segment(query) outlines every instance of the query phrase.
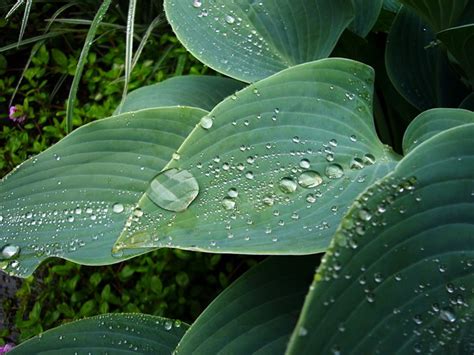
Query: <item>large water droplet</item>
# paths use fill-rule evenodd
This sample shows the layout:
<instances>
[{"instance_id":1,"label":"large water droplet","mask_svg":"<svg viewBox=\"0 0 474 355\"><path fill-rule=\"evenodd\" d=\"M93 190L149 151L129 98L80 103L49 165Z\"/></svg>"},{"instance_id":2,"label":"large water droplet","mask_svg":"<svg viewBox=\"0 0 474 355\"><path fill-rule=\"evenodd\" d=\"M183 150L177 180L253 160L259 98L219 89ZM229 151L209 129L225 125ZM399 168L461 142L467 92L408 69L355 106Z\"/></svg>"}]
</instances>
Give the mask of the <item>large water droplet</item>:
<instances>
[{"instance_id":1,"label":"large water droplet","mask_svg":"<svg viewBox=\"0 0 474 355\"><path fill-rule=\"evenodd\" d=\"M301 168L306 169L310 168L310 161L307 159L302 159L299 164Z\"/></svg>"},{"instance_id":2,"label":"large water droplet","mask_svg":"<svg viewBox=\"0 0 474 355\"><path fill-rule=\"evenodd\" d=\"M306 171L300 175L298 179L298 184L304 188L313 188L319 186L323 181L323 180L319 173L315 171Z\"/></svg>"},{"instance_id":3,"label":"large water droplet","mask_svg":"<svg viewBox=\"0 0 474 355\"><path fill-rule=\"evenodd\" d=\"M238 191L234 188L230 188L228 191L227 195L232 198L234 198L238 197Z\"/></svg>"},{"instance_id":4,"label":"large water droplet","mask_svg":"<svg viewBox=\"0 0 474 355\"><path fill-rule=\"evenodd\" d=\"M452 309L447 308L442 310L441 309L439 316L442 320L447 322L449 323L453 323L456 321L456 317Z\"/></svg>"},{"instance_id":5,"label":"large water droplet","mask_svg":"<svg viewBox=\"0 0 474 355\"><path fill-rule=\"evenodd\" d=\"M205 116L201 118L200 123L201 127L207 130L211 128L213 124L213 120L212 118L208 116Z\"/></svg>"},{"instance_id":6,"label":"large water droplet","mask_svg":"<svg viewBox=\"0 0 474 355\"><path fill-rule=\"evenodd\" d=\"M226 15L225 17L225 21L229 24L233 24L235 22L235 18L234 17L230 15Z\"/></svg>"},{"instance_id":7,"label":"large water droplet","mask_svg":"<svg viewBox=\"0 0 474 355\"><path fill-rule=\"evenodd\" d=\"M1 250L1 257L4 259L11 259L19 255L20 251L20 247L15 245L7 244L9 245L5 245Z\"/></svg>"},{"instance_id":8,"label":"large water droplet","mask_svg":"<svg viewBox=\"0 0 474 355\"><path fill-rule=\"evenodd\" d=\"M235 208L236 204L235 200L229 197L225 197L222 202L223 207L227 210L231 210Z\"/></svg>"},{"instance_id":9,"label":"large water droplet","mask_svg":"<svg viewBox=\"0 0 474 355\"><path fill-rule=\"evenodd\" d=\"M146 192L151 201L163 209L176 212L180 212L186 210L187 208L197 196L199 192L199 186L197 181L189 171L172 168L174 169L167 170L157 175L150 184Z\"/></svg>"},{"instance_id":10,"label":"large water droplet","mask_svg":"<svg viewBox=\"0 0 474 355\"><path fill-rule=\"evenodd\" d=\"M193 7L198 8L199 8L203 5L202 4L201 0L193 0Z\"/></svg>"},{"instance_id":11,"label":"large water droplet","mask_svg":"<svg viewBox=\"0 0 474 355\"><path fill-rule=\"evenodd\" d=\"M337 179L341 178L344 174L344 171L342 167L338 164L332 164L328 166L327 167L325 171L326 176L331 179Z\"/></svg>"},{"instance_id":12,"label":"large water droplet","mask_svg":"<svg viewBox=\"0 0 474 355\"><path fill-rule=\"evenodd\" d=\"M116 213L122 213L124 211L124 207L123 205L119 203L115 203L112 208L113 212Z\"/></svg>"},{"instance_id":13,"label":"large water droplet","mask_svg":"<svg viewBox=\"0 0 474 355\"><path fill-rule=\"evenodd\" d=\"M286 178L281 179L279 183L279 189L285 193L292 193L296 190L297 186L296 182L292 179L288 177L284 177Z\"/></svg>"}]
</instances>

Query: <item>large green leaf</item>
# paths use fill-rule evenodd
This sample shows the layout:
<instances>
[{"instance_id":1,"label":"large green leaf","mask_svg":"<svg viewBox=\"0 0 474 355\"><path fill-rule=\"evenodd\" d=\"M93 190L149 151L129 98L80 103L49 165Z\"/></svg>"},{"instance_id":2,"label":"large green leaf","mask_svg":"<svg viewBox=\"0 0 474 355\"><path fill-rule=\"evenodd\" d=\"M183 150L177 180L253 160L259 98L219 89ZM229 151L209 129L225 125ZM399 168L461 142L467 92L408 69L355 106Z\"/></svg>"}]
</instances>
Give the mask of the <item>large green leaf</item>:
<instances>
[{"instance_id":1,"label":"large green leaf","mask_svg":"<svg viewBox=\"0 0 474 355\"><path fill-rule=\"evenodd\" d=\"M374 26L377 20L382 9L383 0L354 0L355 12L355 17L352 23L350 24L349 29L355 33L362 37L366 37Z\"/></svg>"},{"instance_id":2,"label":"large green leaf","mask_svg":"<svg viewBox=\"0 0 474 355\"><path fill-rule=\"evenodd\" d=\"M383 9L389 11L397 13L401 6L401 4L399 0L383 0Z\"/></svg>"},{"instance_id":3,"label":"large green leaf","mask_svg":"<svg viewBox=\"0 0 474 355\"><path fill-rule=\"evenodd\" d=\"M429 24L434 31L438 32L443 30L460 24L459 22L465 13L472 11L473 5L471 0L399 0L403 3L415 10L418 15L422 17L425 22Z\"/></svg>"},{"instance_id":4,"label":"large green leaf","mask_svg":"<svg viewBox=\"0 0 474 355\"><path fill-rule=\"evenodd\" d=\"M444 43L449 51L457 61L463 70L466 76L469 80L472 88L474 89L474 23L472 24L447 29L437 34L438 38ZM474 22L474 16L472 20Z\"/></svg>"},{"instance_id":5,"label":"large green leaf","mask_svg":"<svg viewBox=\"0 0 474 355\"><path fill-rule=\"evenodd\" d=\"M191 75L175 77L153 85L142 87L128 94L122 106L122 113L124 113L149 108L172 106L185 106L196 107L210 111L221 101L226 97L243 88L245 84L228 78L211 76L198 76Z\"/></svg>"},{"instance_id":6,"label":"large green leaf","mask_svg":"<svg viewBox=\"0 0 474 355\"><path fill-rule=\"evenodd\" d=\"M319 258L319 255L309 257L272 257L266 260L246 273L214 300L211 304L198 318L183 338L176 349L176 354L255 354L280 354L284 352L297 319Z\"/></svg>"},{"instance_id":7,"label":"large green leaf","mask_svg":"<svg viewBox=\"0 0 474 355\"><path fill-rule=\"evenodd\" d=\"M69 323L47 331L23 343L11 350L8 354L51 354L130 354L134 353L163 355L172 353L189 326L183 322L142 314L106 314Z\"/></svg>"},{"instance_id":8,"label":"large green leaf","mask_svg":"<svg viewBox=\"0 0 474 355\"><path fill-rule=\"evenodd\" d=\"M407 100L421 111L436 107L457 107L462 99L467 95L466 89L459 80L457 74L453 71L443 50L435 43L436 39L433 31L411 10L403 6L397 15L388 37L386 52L386 62L387 72L392 82L396 88Z\"/></svg>"},{"instance_id":9,"label":"large green leaf","mask_svg":"<svg viewBox=\"0 0 474 355\"><path fill-rule=\"evenodd\" d=\"M403 138L403 151L406 154L425 141L439 133L453 127L471 123L474 123L474 112L460 109L433 109L424 112L417 117L409 126L406 131Z\"/></svg>"},{"instance_id":10,"label":"large green leaf","mask_svg":"<svg viewBox=\"0 0 474 355\"><path fill-rule=\"evenodd\" d=\"M167 166L168 172L158 175L138 204L138 213L134 213L116 245L116 249L150 247L170 247L226 253L303 254L324 251L346 208L364 188L391 170L394 159L389 148L383 146L377 138L372 117L373 70L364 64L344 59L326 59L290 68L240 91L217 106L190 135L179 149L178 154Z\"/></svg>"},{"instance_id":11,"label":"large green leaf","mask_svg":"<svg viewBox=\"0 0 474 355\"><path fill-rule=\"evenodd\" d=\"M342 223L316 274L314 283L308 295L298 324L293 334L288 353L293 354L313 353L324 354L331 352L358 354L405 354L409 353L470 354L474 351L472 340L474 317L474 194L474 146L472 142L474 123L453 128L436 135L413 150L403 159L392 174L370 188L355 203Z\"/></svg>"},{"instance_id":12,"label":"large green leaf","mask_svg":"<svg viewBox=\"0 0 474 355\"><path fill-rule=\"evenodd\" d=\"M218 0L165 0L164 5L167 17L181 43L202 62L216 70L227 75L246 82L252 82L269 76L283 69L302 63L326 57L330 54L342 32L353 19L354 12L352 0L303 0L281 1L274 0L258 1L240 0L236 1Z\"/></svg>"},{"instance_id":13,"label":"large green leaf","mask_svg":"<svg viewBox=\"0 0 474 355\"><path fill-rule=\"evenodd\" d=\"M77 130L51 148L24 163L0 181L0 249L19 250L8 257L0 256L1 268L20 277L30 275L41 261L52 255L88 265L110 264L122 260L111 255L111 247L122 229L130 211L146 189L149 182L165 165L172 153L176 150L206 111L192 108L163 108L126 114L94 122ZM140 252L125 253L124 259Z\"/></svg>"}]
</instances>

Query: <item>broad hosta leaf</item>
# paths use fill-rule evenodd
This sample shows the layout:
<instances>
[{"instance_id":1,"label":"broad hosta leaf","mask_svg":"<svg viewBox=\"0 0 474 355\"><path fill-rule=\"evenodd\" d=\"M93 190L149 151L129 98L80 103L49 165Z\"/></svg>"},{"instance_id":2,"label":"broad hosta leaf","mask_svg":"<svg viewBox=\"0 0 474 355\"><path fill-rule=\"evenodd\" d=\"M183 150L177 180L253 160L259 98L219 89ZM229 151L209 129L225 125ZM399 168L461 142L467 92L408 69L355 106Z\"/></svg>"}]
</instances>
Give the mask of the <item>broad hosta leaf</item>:
<instances>
[{"instance_id":1,"label":"broad hosta leaf","mask_svg":"<svg viewBox=\"0 0 474 355\"><path fill-rule=\"evenodd\" d=\"M403 151L406 154L425 141L437 134L443 131L453 127L471 123L474 123L474 112L460 109L433 109L424 112L417 117L409 126L406 131L403 138Z\"/></svg>"},{"instance_id":2,"label":"broad hosta leaf","mask_svg":"<svg viewBox=\"0 0 474 355\"><path fill-rule=\"evenodd\" d=\"M354 0L355 10L355 17L352 23L350 24L349 29L355 33L362 37L366 37L376 23L383 5L383 0Z\"/></svg>"},{"instance_id":3,"label":"broad hosta leaf","mask_svg":"<svg viewBox=\"0 0 474 355\"><path fill-rule=\"evenodd\" d=\"M401 6L401 4L399 0L383 0L383 9L389 11L397 13Z\"/></svg>"},{"instance_id":4,"label":"broad hosta leaf","mask_svg":"<svg viewBox=\"0 0 474 355\"><path fill-rule=\"evenodd\" d=\"M149 354L171 354L189 326L183 322L142 314L106 314L69 323L50 330L23 343L11 350L9 354L100 354L128 354L132 353Z\"/></svg>"},{"instance_id":5,"label":"broad hosta leaf","mask_svg":"<svg viewBox=\"0 0 474 355\"><path fill-rule=\"evenodd\" d=\"M428 23L435 32L441 31L450 27L458 25L461 18L462 18L466 11L471 11L473 7L470 0L439 0L435 1L431 0L399 0L403 3L415 10L417 14L423 18L426 23Z\"/></svg>"},{"instance_id":6,"label":"broad hosta leaf","mask_svg":"<svg viewBox=\"0 0 474 355\"><path fill-rule=\"evenodd\" d=\"M436 39L434 33L421 20L415 13L406 7L402 7L395 20L388 37L386 53L386 62L387 72L392 82L396 88L407 100L421 111L436 107L457 107L462 99L467 95L466 90L452 69L445 54L441 48L433 43Z\"/></svg>"},{"instance_id":7,"label":"broad hosta leaf","mask_svg":"<svg viewBox=\"0 0 474 355\"><path fill-rule=\"evenodd\" d=\"M370 188L358 199L344 220L319 268L291 341L288 353L293 354L313 353L322 354L333 352L359 354L408 354L412 353L469 354L473 352L472 333L474 321L474 300L472 292L474 285L474 148L472 142L474 123L453 128L436 135L410 152L390 175Z\"/></svg>"},{"instance_id":8,"label":"broad hosta leaf","mask_svg":"<svg viewBox=\"0 0 474 355\"><path fill-rule=\"evenodd\" d=\"M140 88L130 93L124 102L122 108L122 113L134 111L149 108L172 106L185 106L196 107L210 111L221 101L226 97L243 88L244 84L240 82L227 78L211 76L196 76L191 75L175 77L164 81L160 83Z\"/></svg>"},{"instance_id":9,"label":"broad hosta leaf","mask_svg":"<svg viewBox=\"0 0 474 355\"><path fill-rule=\"evenodd\" d=\"M126 114L94 122L77 130L51 148L26 162L0 182L0 249L7 247L14 251L0 257L1 268L20 277L30 275L41 261L51 256L56 256L84 264L94 265L109 264L122 260L111 255L111 247L122 229L130 211L147 188L149 181L164 167L172 153L176 150L206 111L189 108L163 108ZM123 258L137 255L133 253L126 253Z\"/></svg>"},{"instance_id":10,"label":"broad hosta leaf","mask_svg":"<svg viewBox=\"0 0 474 355\"><path fill-rule=\"evenodd\" d=\"M346 207L368 185L391 170L394 159L389 150L380 143L376 135L372 115L373 70L364 64L344 59L326 59L290 68L240 91L217 106L188 137L166 169L173 169L172 177L179 171L185 171L195 178L200 190L192 203L181 197L182 186L187 189L193 181L188 177L167 183L164 174L158 175L139 204L117 244L115 249L143 247L170 247L226 253L302 254L318 252L325 249ZM177 204L170 204L169 197L176 199ZM156 197L164 195L163 202Z\"/></svg>"},{"instance_id":11,"label":"broad hosta leaf","mask_svg":"<svg viewBox=\"0 0 474 355\"><path fill-rule=\"evenodd\" d=\"M474 92L473 92L465 98L462 102L459 107L463 109L474 111Z\"/></svg>"},{"instance_id":12,"label":"broad hosta leaf","mask_svg":"<svg viewBox=\"0 0 474 355\"><path fill-rule=\"evenodd\" d=\"M165 0L164 5L167 17L181 43L202 62L216 70L227 75L246 82L252 82L269 76L281 70L295 65L329 56L340 35L353 19L354 12L352 0L304 0L282 1L273 0L259 1L240 0L236 1L218 0Z\"/></svg>"},{"instance_id":13,"label":"broad hosta leaf","mask_svg":"<svg viewBox=\"0 0 474 355\"><path fill-rule=\"evenodd\" d=\"M246 273L214 300L195 322L183 338L176 349L176 354L256 354L280 354L284 353L292 331L295 325L316 266L320 256L305 257L272 257L266 260Z\"/></svg>"},{"instance_id":14,"label":"broad hosta leaf","mask_svg":"<svg viewBox=\"0 0 474 355\"><path fill-rule=\"evenodd\" d=\"M438 38L445 44L447 48L457 61L464 71L472 86L474 89L474 23L473 24L450 28L437 34ZM472 20L474 22L474 16Z\"/></svg>"}]
</instances>

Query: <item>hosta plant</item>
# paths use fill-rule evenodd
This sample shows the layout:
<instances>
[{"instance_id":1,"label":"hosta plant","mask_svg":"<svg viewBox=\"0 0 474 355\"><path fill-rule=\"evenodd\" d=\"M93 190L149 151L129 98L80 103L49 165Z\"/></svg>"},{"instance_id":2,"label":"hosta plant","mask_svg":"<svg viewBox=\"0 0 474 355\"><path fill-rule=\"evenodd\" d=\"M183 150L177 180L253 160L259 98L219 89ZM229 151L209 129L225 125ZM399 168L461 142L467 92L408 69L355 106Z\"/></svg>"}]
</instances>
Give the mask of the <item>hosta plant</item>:
<instances>
[{"instance_id":1,"label":"hosta plant","mask_svg":"<svg viewBox=\"0 0 474 355\"><path fill-rule=\"evenodd\" d=\"M82 320L49 331L18 346L11 353L68 352L215 353L361 354L374 353L472 353L474 349L474 117L473 108L474 60L474 0L435 1L280 0L164 0L165 15L180 41L195 57L227 77L186 76L176 78L131 92L117 109L114 116L83 126L49 149L25 162L0 182L1 266L5 272L22 277L31 275L41 261L54 256L91 266L115 263L158 248L178 248L205 252L273 255L227 288L190 327L180 322L142 315L110 315Z\"/></svg>"}]
</instances>

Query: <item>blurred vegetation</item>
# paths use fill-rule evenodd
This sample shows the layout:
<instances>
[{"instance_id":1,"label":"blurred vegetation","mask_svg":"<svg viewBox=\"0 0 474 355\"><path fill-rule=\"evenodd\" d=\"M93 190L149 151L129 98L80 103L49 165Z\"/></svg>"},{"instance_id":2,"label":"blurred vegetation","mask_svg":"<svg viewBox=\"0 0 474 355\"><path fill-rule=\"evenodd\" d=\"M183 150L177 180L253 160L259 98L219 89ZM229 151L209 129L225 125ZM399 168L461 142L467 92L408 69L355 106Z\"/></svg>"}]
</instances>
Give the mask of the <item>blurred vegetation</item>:
<instances>
[{"instance_id":1,"label":"blurred vegetation","mask_svg":"<svg viewBox=\"0 0 474 355\"><path fill-rule=\"evenodd\" d=\"M256 262L258 258L206 254L164 249L116 265L100 267L86 267L56 259L45 262L32 277L25 280L17 293L17 299L3 301L11 328L0 330L0 343L22 341L43 331L74 319L109 312L140 312L180 319L191 323L216 295L232 281ZM84 19L91 20L98 5L96 1L71 2L36 1L33 5L24 39L28 39L42 34L47 23L58 7L58 3L70 5L60 16L62 20L50 28L63 34L31 44L5 51L1 49L17 41L22 14L21 10L7 21L3 19L9 4L0 6L0 123L0 176L3 176L30 156L39 153L65 136L65 104L88 26ZM120 102L123 88L125 45L125 18L127 1L119 1L106 18L91 49L79 89L74 118L74 127L109 116ZM177 75L214 73L191 56L178 42L164 21L154 31L132 73L130 90ZM160 15L161 1L150 1L150 8L141 7L137 14L137 33L144 32L153 19ZM11 105L17 106L17 114L27 116L23 124L9 120L9 109ZM16 91L21 75L25 76ZM136 48L141 37L137 37Z\"/></svg>"}]
</instances>

